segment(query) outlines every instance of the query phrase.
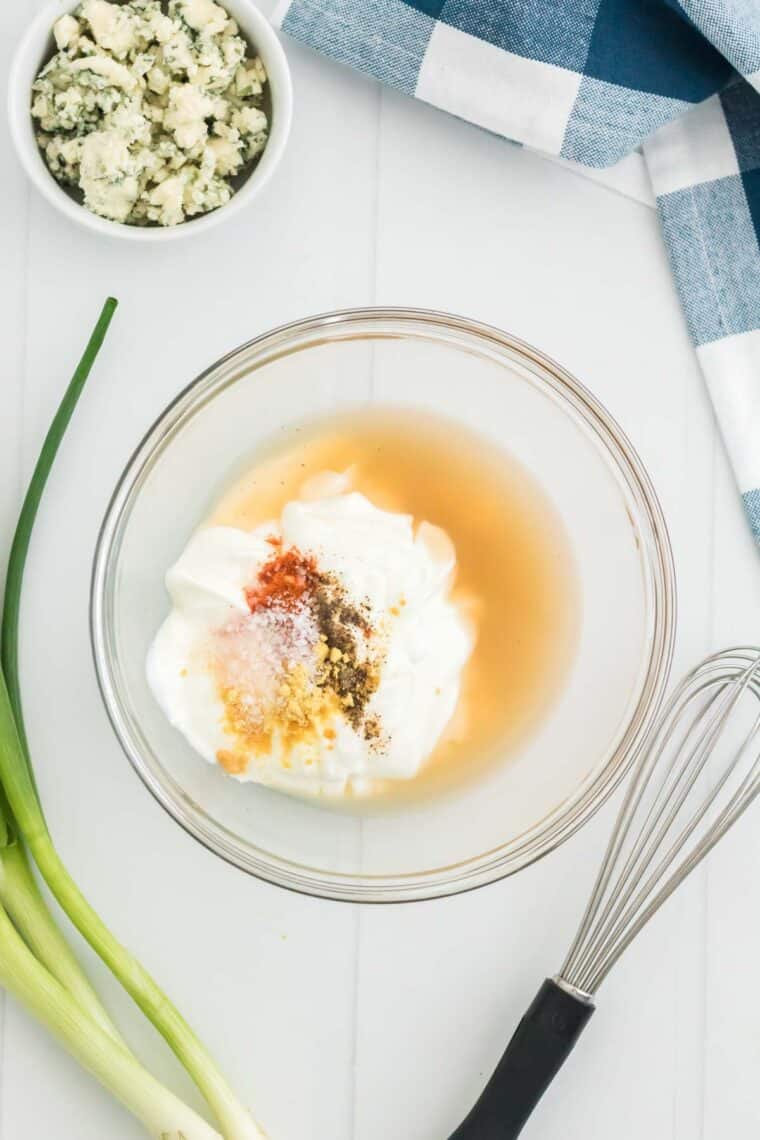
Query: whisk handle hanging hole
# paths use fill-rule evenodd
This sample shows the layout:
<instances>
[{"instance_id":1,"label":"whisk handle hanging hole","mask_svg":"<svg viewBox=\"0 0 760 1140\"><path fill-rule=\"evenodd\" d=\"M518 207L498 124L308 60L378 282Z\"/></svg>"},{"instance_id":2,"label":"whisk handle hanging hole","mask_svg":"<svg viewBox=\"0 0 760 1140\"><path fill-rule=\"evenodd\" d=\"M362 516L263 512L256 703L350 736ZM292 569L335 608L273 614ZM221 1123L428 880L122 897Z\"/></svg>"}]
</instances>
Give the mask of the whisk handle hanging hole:
<instances>
[{"instance_id":1,"label":"whisk handle hanging hole","mask_svg":"<svg viewBox=\"0 0 760 1140\"><path fill-rule=\"evenodd\" d=\"M547 979L519 1024L498 1066L477 1103L465 1120L451 1136L449 1140L515 1140L546 1090L570 1053L594 1011L593 1003L570 993L554 981Z\"/></svg>"}]
</instances>

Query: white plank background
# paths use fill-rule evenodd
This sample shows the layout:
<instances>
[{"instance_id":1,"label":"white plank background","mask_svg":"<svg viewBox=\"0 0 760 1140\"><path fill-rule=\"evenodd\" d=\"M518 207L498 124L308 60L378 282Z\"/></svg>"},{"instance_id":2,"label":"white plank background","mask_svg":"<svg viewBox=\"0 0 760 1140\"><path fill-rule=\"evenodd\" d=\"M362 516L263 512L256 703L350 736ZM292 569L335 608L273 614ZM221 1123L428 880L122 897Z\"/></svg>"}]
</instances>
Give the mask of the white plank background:
<instances>
[{"instance_id":1,"label":"white plank background","mask_svg":"<svg viewBox=\"0 0 760 1140\"><path fill-rule=\"evenodd\" d=\"M444 1140L474 1097L543 975L557 969L580 912L611 821L610 807L552 857L511 880L466 897L398 909L364 910L290 896L229 870L171 825L129 770L110 731L96 691L87 638L88 575L95 534L113 483L138 435L173 393L216 355L274 324L329 308L378 302L440 307L495 323L540 346L580 376L622 421L650 468L670 522L680 582L678 671L722 644L760 640L760 563L744 522L685 329L639 167L610 189L387 91L288 44L295 79L296 115L288 157L266 196L242 217L195 242L151 249L99 240L62 220L24 184L2 123L3 196L0 289L5 367L0 432L0 534L5 548L22 490L53 408L104 296L114 292L122 303L95 376L63 449L32 550L24 612L23 667L30 733L51 827L75 875L118 933L160 978L218 1055L275 1140ZM750 1140L760 1128L760 1003L754 983L760 952L760 817L756 811L633 948L608 983L588 1034L524 1134L534 1140ZM141 1131L10 1001L4 1002L0 1075L0 1140L137 1140ZM96 964L94 975L137 1046L176 1087L193 1096L159 1043ZM0 52L4 69L32 6L14 0L0 8Z\"/></svg>"}]
</instances>

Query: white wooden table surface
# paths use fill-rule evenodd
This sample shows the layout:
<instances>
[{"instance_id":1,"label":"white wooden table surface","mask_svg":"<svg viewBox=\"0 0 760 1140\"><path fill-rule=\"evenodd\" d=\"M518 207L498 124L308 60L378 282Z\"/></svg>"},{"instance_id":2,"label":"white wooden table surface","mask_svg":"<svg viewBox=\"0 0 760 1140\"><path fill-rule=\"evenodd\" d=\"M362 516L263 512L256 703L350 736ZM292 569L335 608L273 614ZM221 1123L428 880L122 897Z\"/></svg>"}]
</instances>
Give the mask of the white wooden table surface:
<instances>
[{"instance_id":1,"label":"white wooden table surface","mask_svg":"<svg viewBox=\"0 0 760 1140\"><path fill-rule=\"evenodd\" d=\"M99 240L61 219L24 183L2 123L3 198L0 279L4 358L0 444L0 530L3 551L45 428L103 298L113 292L122 302L108 342L61 455L33 544L23 618L24 683L31 739L51 828L74 874L115 930L157 975L226 1067L274 1140L444 1140L470 1104L542 977L558 967L585 898L611 822L611 805L555 855L510 880L465 897L404 908L360 909L296 897L246 878L208 854L169 821L132 774L109 728L96 690L87 634L88 574L96 531L114 481L142 430L180 386L221 353L274 324L329 308L383 302L438 307L490 321L540 346L581 377L620 419L649 466L671 526L681 596L676 670L725 644L760 640L760 562L744 521L681 316L652 207L387 91L287 43L295 80L296 114L288 158L259 205L197 241L153 249ZM760 1128L760 1000L756 984L760 947L760 809L755 809L702 872L645 933L609 980L588 1034L524 1134L534 1140L750 1140ZM9 1000L3 1007L0 1140L137 1140L141 1130ZM168 1079L191 1096L162 1045L96 965L93 974L136 1045ZM36 5L10 0L0 8L0 49L5 73L13 44Z\"/></svg>"}]
</instances>

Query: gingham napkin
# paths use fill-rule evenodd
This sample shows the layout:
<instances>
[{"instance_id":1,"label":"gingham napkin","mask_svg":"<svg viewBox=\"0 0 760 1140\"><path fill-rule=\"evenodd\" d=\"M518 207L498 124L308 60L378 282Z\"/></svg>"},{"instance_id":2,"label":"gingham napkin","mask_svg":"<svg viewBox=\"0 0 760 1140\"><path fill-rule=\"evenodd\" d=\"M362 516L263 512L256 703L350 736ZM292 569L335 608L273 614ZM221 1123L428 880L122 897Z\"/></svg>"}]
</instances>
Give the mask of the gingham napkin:
<instances>
[{"instance_id":1,"label":"gingham napkin","mask_svg":"<svg viewBox=\"0 0 760 1140\"><path fill-rule=\"evenodd\" d=\"M642 144L658 202L663 231L686 318L722 429L754 535L760 541L760 95L760 0L507 0L284 0L275 18L286 32L327 55L397 88L519 143L593 167L610 166Z\"/></svg>"}]
</instances>

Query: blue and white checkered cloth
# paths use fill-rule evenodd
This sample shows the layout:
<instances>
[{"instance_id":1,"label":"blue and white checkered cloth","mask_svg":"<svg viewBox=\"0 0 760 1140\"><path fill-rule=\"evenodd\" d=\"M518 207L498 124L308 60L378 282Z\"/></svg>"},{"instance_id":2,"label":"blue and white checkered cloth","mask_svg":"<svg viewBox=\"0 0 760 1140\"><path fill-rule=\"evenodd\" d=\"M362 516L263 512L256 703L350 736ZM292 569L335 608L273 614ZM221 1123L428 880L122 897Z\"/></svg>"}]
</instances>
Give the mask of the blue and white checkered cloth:
<instances>
[{"instance_id":1,"label":"blue and white checkered cloth","mask_svg":"<svg viewBox=\"0 0 760 1140\"><path fill-rule=\"evenodd\" d=\"M329 56L423 100L524 145L594 167L609 166L643 144L678 290L756 538L760 541L760 91L760 0L284 0L276 18L286 32Z\"/></svg>"}]
</instances>

